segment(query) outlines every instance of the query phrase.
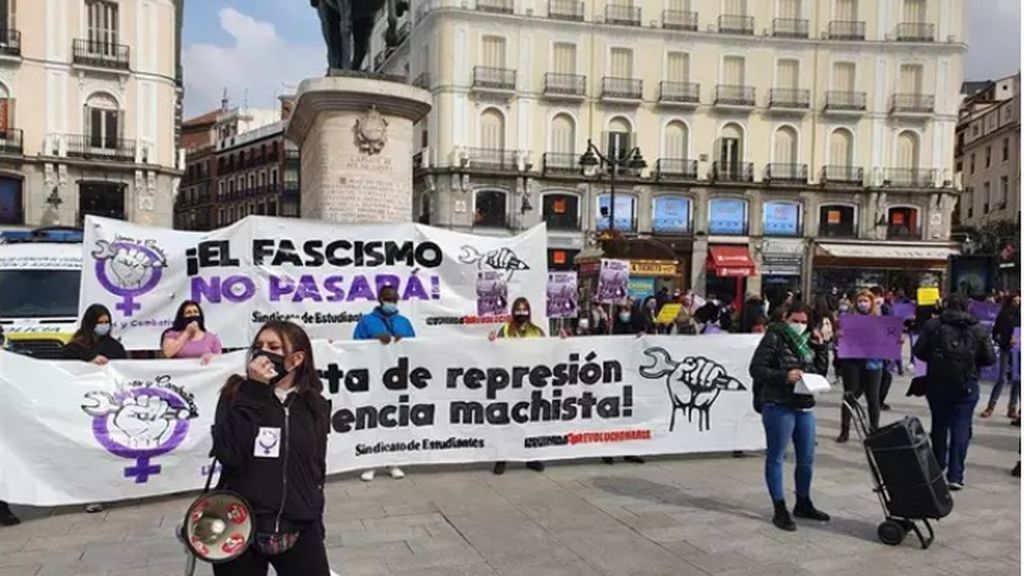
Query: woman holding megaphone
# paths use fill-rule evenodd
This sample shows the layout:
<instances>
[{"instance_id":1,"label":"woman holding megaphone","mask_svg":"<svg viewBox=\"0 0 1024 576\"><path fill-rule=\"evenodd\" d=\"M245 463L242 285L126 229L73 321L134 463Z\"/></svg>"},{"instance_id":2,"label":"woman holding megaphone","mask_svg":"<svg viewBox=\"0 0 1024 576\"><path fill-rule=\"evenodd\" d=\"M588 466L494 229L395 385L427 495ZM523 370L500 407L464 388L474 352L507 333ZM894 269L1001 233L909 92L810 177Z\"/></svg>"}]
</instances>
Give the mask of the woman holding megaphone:
<instances>
[{"instance_id":1,"label":"woman holding megaphone","mask_svg":"<svg viewBox=\"0 0 1024 576\"><path fill-rule=\"evenodd\" d=\"M329 428L329 404L321 395L322 385L316 373L310 339L296 323L274 321L263 326L250 349L246 377L232 376L222 390L213 428L213 452L223 467L218 487L238 493L249 503L254 519L253 539L245 552L233 560L213 566L216 576L262 576L268 573L268 564L272 564L279 576L330 576L324 542L323 521L327 439Z\"/></svg>"}]
</instances>

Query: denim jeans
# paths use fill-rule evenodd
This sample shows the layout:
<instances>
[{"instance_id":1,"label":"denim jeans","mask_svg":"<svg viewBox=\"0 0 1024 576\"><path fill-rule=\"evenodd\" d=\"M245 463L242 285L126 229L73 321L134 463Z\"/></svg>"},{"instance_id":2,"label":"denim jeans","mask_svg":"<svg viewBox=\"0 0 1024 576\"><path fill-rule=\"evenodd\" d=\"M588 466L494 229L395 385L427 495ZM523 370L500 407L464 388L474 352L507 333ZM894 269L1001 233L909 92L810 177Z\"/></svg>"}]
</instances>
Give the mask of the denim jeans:
<instances>
[{"instance_id":1,"label":"denim jeans","mask_svg":"<svg viewBox=\"0 0 1024 576\"><path fill-rule=\"evenodd\" d=\"M804 411L773 403L766 403L762 409L762 420L765 431L767 446L765 469L765 477L769 492L773 501L781 501L785 499L783 479L784 455L792 438L796 455L795 481L797 498L808 498L812 477L815 446L815 417L813 411L808 410Z\"/></svg>"},{"instance_id":2,"label":"denim jeans","mask_svg":"<svg viewBox=\"0 0 1024 576\"><path fill-rule=\"evenodd\" d=\"M932 417L931 440L934 453L940 467L946 471L948 482L963 482L966 458L969 444L972 434L972 422L973 414L979 399L980 391L978 381L970 382L966 392L959 394L929 394L927 398Z\"/></svg>"},{"instance_id":3,"label":"denim jeans","mask_svg":"<svg viewBox=\"0 0 1024 576\"><path fill-rule=\"evenodd\" d=\"M1016 374L1011 374L1012 368L1011 356L1014 352L1000 350L998 361L998 376L994 384L989 401L989 406L995 406L999 400L1005 381L1009 378L1011 383L1010 390L1010 408L1014 408L1018 406L1020 390L1020 375Z\"/></svg>"}]
</instances>

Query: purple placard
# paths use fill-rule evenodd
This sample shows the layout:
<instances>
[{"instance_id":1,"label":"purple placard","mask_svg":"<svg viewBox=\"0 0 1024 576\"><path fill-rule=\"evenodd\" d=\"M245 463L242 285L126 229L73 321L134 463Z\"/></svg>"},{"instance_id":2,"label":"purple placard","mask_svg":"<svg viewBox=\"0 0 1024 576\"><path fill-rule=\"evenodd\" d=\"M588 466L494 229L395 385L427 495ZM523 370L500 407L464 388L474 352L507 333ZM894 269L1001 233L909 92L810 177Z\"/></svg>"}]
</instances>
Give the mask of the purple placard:
<instances>
[{"instance_id":1,"label":"purple placard","mask_svg":"<svg viewBox=\"0 0 1024 576\"><path fill-rule=\"evenodd\" d=\"M578 306L577 272L549 272L547 288L547 313L549 318L576 318Z\"/></svg>"},{"instance_id":2,"label":"purple placard","mask_svg":"<svg viewBox=\"0 0 1024 576\"><path fill-rule=\"evenodd\" d=\"M508 314L509 301L508 296L507 277L502 271L478 271L476 286L477 298L477 314L482 317L501 316Z\"/></svg>"},{"instance_id":3,"label":"purple placard","mask_svg":"<svg viewBox=\"0 0 1024 576\"><path fill-rule=\"evenodd\" d=\"M630 272L630 263L626 260L601 260L598 290L598 303L623 303L627 300Z\"/></svg>"},{"instance_id":4,"label":"purple placard","mask_svg":"<svg viewBox=\"0 0 1024 576\"><path fill-rule=\"evenodd\" d=\"M997 316L1001 305L997 303L981 302L973 301L969 307L969 313L980 321L982 322L993 323Z\"/></svg>"},{"instance_id":5,"label":"purple placard","mask_svg":"<svg viewBox=\"0 0 1024 576\"><path fill-rule=\"evenodd\" d=\"M916 302L901 302L893 304L893 316L905 320L914 318L916 314Z\"/></svg>"},{"instance_id":6,"label":"purple placard","mask_svg":"<svg viewBox=\"0 0 1024 576\"><path fill-rule=\"evenodd\" d=\"M843 317L840 322L840 332L838 356L845 359L885 359L896 360L901 358L901 347L900 339L903 329L903 319L895 316L881 316L849 315Z\"/></svg>"}]
</instances>

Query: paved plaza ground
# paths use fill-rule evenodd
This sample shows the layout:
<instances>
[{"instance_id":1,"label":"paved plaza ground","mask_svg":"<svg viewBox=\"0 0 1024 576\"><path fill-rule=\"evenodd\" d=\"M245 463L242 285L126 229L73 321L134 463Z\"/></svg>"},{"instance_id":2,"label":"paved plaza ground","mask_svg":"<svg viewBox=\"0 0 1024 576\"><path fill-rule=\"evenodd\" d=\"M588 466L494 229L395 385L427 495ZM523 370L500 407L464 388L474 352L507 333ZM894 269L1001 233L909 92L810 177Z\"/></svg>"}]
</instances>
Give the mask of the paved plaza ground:
<instances>
[{"instance_id":1,"label":"paved plaza ground","mask_svg":"<svg viewBox=\"0 0 1024 576\"><path fill-rule=\"evenodd\" d=\"M542 475L512 464L504 476L495 476L483 465L412 470L401 482L382 476L368 485L349 474L331 481L328 487L327 542L333 570L344 576L715 576L1020 575L1020 483L1008 473L1018 459L1019 429L1010 426L1004 411L990 420L976 420L967 473L967 489L955 495L955 512L937 525L937 541L929 551L921 551L912 537L896 549L880 544L874 534L881 517L860 443L834 444L839 424L838 392L825 397L817 409L819 442L814 483L815 502L834 517L827 526L800 522L797 533L780 532L769 523L770 504L763 482L763 460L759 454L736 460L729 455L651 458L644 466L617 461L612 467L595 460L551 464ZM19 527L0 528L0 576L175 576L183 573L184 555L171 534L191 497L183 496L109 506L105 513L86 516L79 507L50 510L16 508L26 521ZM893 385L893 411L882 414L886 423L911 412L928 421L924 400L903 398L909 379L900 377ZM787 485L791 491L791 468L787 468ZM209 568L203 565L197 574L209 575Z\"/></svg>"}]
</instances>

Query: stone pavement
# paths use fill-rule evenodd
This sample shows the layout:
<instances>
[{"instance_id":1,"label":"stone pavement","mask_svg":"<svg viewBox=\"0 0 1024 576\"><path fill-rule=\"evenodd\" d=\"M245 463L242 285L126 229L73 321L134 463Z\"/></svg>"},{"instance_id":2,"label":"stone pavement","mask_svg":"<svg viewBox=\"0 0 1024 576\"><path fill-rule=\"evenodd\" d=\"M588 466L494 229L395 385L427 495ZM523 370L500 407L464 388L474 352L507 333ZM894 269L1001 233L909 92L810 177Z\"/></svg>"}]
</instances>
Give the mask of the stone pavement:
<instances>
[{"instance_id":1,"label":"stone pavement","mask_svg":"<svg viewBox=\"0 0 1024 576\"><path fill-rule=\"evenodd\" d=\"M982 575L1020 575L1020 485L1008 472L1018 459L1019 428L1010 427L1004 413L989 420L976 420L965 491L955 494L955 512L937 525L937 541L929 551L921 551L910 537L900 548L881 545L874 533L882 518L859 442L837 446L839 393L831 392L817 408L819 443L814 484L815 503L834 516L830 525L801 524L797 533L782 533L769 523L770 505L762 479L763 460L757 454L736 460L729 455L655 458L642 465L588 461L555 463L540 475L515 464L500 478L482 465L411 470L407 479L398 482L384 476L367 485L350 475L330 481L328 488L328 546L333 569L343 576L748 576ZM175 497L111 506L106 513L87 515L78 507L55 510L18 510L26 520L20 527L0 528L0 576L175 576L183 573L183 552L170 534L190 498ZM907 411L928 420L924 400L903 398L909 380L901 377L893 384L893 412L883 413L884 422L896 420ZM203 565L197 574L209 575L209 568ZM792 490L790 467L785 480Z\"/></svg>"}]
</instances>

